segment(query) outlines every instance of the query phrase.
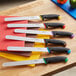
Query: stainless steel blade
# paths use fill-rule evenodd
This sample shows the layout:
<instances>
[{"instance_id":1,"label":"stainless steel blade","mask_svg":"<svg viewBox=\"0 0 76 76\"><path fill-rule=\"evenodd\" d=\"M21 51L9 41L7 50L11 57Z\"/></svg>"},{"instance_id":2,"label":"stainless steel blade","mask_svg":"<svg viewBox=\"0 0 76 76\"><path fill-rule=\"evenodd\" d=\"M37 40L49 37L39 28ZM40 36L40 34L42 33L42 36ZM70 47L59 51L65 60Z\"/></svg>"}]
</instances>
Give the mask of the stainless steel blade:
<instances>
[{"instance_id":1,"label":"stainless steel blade","mask_svg":"<svg viewBox=\"0 0 76 76\"><path fill-rule=\"evenodd\" d=\"M14 36L10 35L6 35L5 38L7 39L16 40L25 41L34 42L45 43L44 39L32 38L26 37Z\"/></svg>"},{"instance_id":2,"label":"stainless steel blade","mask_svg":"<svg viewBox=\"0 0 76 76\"><path fill-rule=\"evenodd\" d=\"M48 49L46 48L32 47L18 47L10 46L6 48L8 49L6 50L11 51L29 51L42 52L48 52Z\"/></svg>"},{"instance_id":3,"label":"stainless steel blade","mask_svg":"<svg viewBox=\"0 0 76 76\"><path fill-rule=\"evenodd\" d=\"M19 29L15 29L15 31L13 32L18 33L23 33L34 34L38 34L49 35L53 35L51 31L43 31L31 30L25 30Z\"/></svg>"},{"instance_id":4,"label":"stainless steel blade","mask_svg":"<svg viewBox=\"0 0 76 76\"><path fill-rule=\"evenodd\" d=\"M13 21L26 20L41 20L40 16L27 16L25 17L13 17L3 19L6 21Z\"/></svg>"},{"instance_id":5,"label":"stainless steel blade","mask_svg":"<svg viewBox=\"0 0 76 76\"><path fill-rule=\"evenodd\" d=\"M44 24L8 24L7 27L9 28L22 27L38 27L45 28Z\"/></svg>"},{"instance_id":6,"label":"stainless steel blade","mask_svg":"<svg viewBox=\"0 0 76 76\"><path fill-rule=\"evenodd\" d=\"M36 59L38 60L33 60L23 61L11 62L3 63L2 67L3 65L4 67L7 66L18 66L23 65L36 64L45 63L43 59Z\"/></svg>"}]
</instances>

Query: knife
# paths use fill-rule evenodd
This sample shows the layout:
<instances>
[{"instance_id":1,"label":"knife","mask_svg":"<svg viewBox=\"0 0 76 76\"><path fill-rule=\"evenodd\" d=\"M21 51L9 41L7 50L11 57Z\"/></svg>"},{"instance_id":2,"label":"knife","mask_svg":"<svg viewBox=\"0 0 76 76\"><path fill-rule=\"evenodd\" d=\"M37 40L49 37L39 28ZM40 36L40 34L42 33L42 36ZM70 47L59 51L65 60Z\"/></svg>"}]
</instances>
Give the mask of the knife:
<instances>
[{"instance_id":1,"label":"knife","mask_svg":"<svg viewBox=\"0 0 76 76\"><path fill-rule=\"evenodd\" d=\"M71 52L72 51L68 48L60 47L49 47L45 48L35 47L18 47L12 46L8 46L7 49L9 51L17 51L24 52L28 51L41 52L54 53L65 53L70 54Z\"/></svg>"},{"instance_id":2,"label":"knife","mask_svg":"<svg viewBox=\"0 0 76 76\"><path fill-rule=\"evenodd\" d=\"M39 59L33 60L21 61L9 62L3 63L2 66L5 67L18 66L24 65L35 64L47 64L54 63L63 62L67 62L68 60L68 58L64 56L57 56L55 57L51 57Z\"/></svg>"},{"instance_id":3,"label":"knife","mask_svg":"<svg viewBox=\"0 0 76 76\"><path fill-rule=\"evenodd\" d=\"M19 29L15 29L14 32L17 33L21 33L34 34L40 34L47 35L51 35L53 37L59 36L64 37L68 37L73 38L74 36L74 34L70 32L60 31L44 31L32 30L27 30Z\"/></svg>"},{"instance_id":4,"label":"knife","mask_svg":"<svg viewBox=\"0 0 76 76\"><path fill-rule=\"evenodd\" d=\"M25 41L32 42L45 43L46 47L48 44L51 44L55 45L64 46L65 47L66 46L66 42L61 40L49 39L41 39L35 38L23 37L18 36L6 35L5 37L6 39L15 40Z\"/></svg>"},{"instance_id":5,"label":"knife","mask_svg":"<svg viewBox=\"0 0 76 76\"><path fill-rule=\"evenodd\" d=\"M42 21L47 20L56 19L60 19L60 15L54 14L48 14L44 15L36 16L31 16L19 17L15 17L5 18L4 21L14 21L27 20L44 20Z\"/></svg>"},{"instance_id":6,"label":"knife","mask_svg":"<svg viewBox=\"0 0 76 76\"><path fill-rule=\"evenodd\" d=\"M64 29L65 28L65 24L63 23L45 23L39 24L35 23L37 24L7 24L7 27L10 28L15 28L26 27L30 28L34 27L47 28L63 28Z\"/></svg>"}]
</instances>

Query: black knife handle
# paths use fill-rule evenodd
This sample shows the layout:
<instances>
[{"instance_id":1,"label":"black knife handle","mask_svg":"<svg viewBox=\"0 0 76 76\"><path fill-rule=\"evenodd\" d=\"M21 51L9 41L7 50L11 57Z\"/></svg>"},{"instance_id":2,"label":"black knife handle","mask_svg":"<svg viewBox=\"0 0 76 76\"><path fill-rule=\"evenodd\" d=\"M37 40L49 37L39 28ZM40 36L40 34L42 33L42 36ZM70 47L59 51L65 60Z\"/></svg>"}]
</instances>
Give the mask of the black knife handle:
<instances>
[{"instance_id":1,"label":"black knife handle","mask_svg":"<svg viewBox=\"0 0 76 76\"><path fill-rule=\"evenodd\" d=\"M60 47L51 47L49 48L47 47L49 53L65 53L70 54L71 52L72 51L68 48Z\"/></svg>"},{"instance_id":2,"label":"black knife handle","mask_svg":"<svg viewBox=\"0 0 76 76\"><path fill-rule=\"evenodd\" d=\"M60 15L54 14L48 14L46 15L40 15L43 21L46 20L57 19L61 18L60 17Z\"/></svg>"},{"instance_id":3,"label":"black knife handle","mask_svg":"<svg viewBox=\"0 0 76 76\"><path fill-rule=\"evenodd\" d=\"M44 58L43 57L45 64L54 63L63 62L67 62L68 60L68 58L63 56L58 56L54 57Z\"/></svg>"},{"instance_id":4,"label":"black knife handle","mask_svg":"<svg viewBox=\"0 0 76 76\"><path fill-rule=\"evenodd\" d=\"M59 36L61 36L73 38L74 36L74 34L70 32L60 31L52 31L52 32L54 36L54 37Z\"/></svg>"},{"instance_id":5,"label":"black knife handle","mask_svg":"<svg viewBox=\"0 0 76 76\"><path fill-rule=\"evenodd\" d=\"M64 29L65 28L65 24L63 23L44 23L45 27L48 28L63 28Z\"/></svg>"},{"instance_id":6,"label":"black knife handle","mask_svg":"<svg viewBox=\"0 0 76 76\"><path fill-rule=\"evenodd\" d=\"M66 46L66 42L61 40L49 39L44 39L46 47L49 43L52 44L60 46L64 46L65 47Z\"/></svg>"}]
</instances>

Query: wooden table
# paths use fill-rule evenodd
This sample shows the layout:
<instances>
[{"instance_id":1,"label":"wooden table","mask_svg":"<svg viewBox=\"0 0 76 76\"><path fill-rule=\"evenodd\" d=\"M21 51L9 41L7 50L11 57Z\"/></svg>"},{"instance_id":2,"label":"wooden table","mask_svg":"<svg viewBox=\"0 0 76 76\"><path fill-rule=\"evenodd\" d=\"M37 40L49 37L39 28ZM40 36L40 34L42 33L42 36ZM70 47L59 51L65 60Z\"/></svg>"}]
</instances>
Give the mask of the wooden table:
<instances>
[{"instance_id":1,"label":"wooden table","mask_svg":"<svg viewBox=\"0 0 76 76\"><path fill-rule=\"evenodd\" d=\"M56 29L56 30L69 31L75 33L76 33L76 20L75 20L62 10L54 4L49 0L38 0L27 4L21 5L17 7L4 11L0 12L0 15L4 15L15 16L31 16L45 14L50 14L48 13L52 14L56 13L54 14L60 14L62 17L62 19L58 21L58 20L47 21L50 22L62 22L66 24L66 29L64 30L60 29ZM64 69L68 66L70 67L71 65L76 63L76 37L72 39L66 38L57 38L63 40L67 42L67 47L69 47L72 51L70 55L62 54L60 55L63 56L67 56L69 59L70 60L66 63L48 64L50 65L37 65L36 67L32 68L27 66L15 67L9 68L5 68L1 67L1 64L5 62L7 62L10 60L3 58L0 57L0 76L28 76L26 75L31 76L40 76L45 74L48 73L58 70L62 68L64 68ZM59 55L49 55L50 57L55 56L61 56ZM46 56L42 56L40 57L44 57Z\"/></svg>"}]
</instances>

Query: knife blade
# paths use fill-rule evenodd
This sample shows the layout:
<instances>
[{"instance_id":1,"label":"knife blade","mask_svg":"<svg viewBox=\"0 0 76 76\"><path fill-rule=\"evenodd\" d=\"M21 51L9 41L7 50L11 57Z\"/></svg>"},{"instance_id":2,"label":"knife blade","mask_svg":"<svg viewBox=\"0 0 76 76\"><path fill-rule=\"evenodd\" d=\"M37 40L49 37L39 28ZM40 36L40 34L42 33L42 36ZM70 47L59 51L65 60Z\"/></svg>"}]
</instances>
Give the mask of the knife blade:
<instances>
[{"instance_id":1,"label":"knife blade","mask_svg":"<svg viewBox=\"0 0 76 76\"><path fill-rule=\"evenodd\" d=\"M35 47L20 47L8 46L7 49L9 51L18 51L23 52L28 51L41 52L54 53L65 53L70 54L71 52L72 51L68 48L60 47L49 47L45 48Z\"/></svg>"},{"instance_id":2,"label":"knife blade","mask_svg":"<svg viewBox=\"0 0 76 76\"><path fill-rule=\"evenodd\" d=\"M47 64L54 63L63 62L67 62L68 60L68 58L64 56L57 56L55 57L51 57L39 59L33 60L21 61L9 62L3 63L2 66L5 67L18 66L24 65L35 64Z\"/></svg>"},{"instance_id":3,"label":"knife blade","mask_svg":"<svg viewBox=\"0 0 76 76\"><path fill-rule=\"evenodd\" d=\"M63 23L45 23L39 24L35 23L37 24L7 24L7 27L10 28L15 28L26 27L30 28L34 27L47 28L63 28L64 29L65 28L65 24Z\"/></svg>"},{"instance_id":4,"label":"knife blade","mask_svg":"<svg viewBox=\"0 0 76 76\"><path fill-rule=\"evenodd\" d=\"M59 46L64 46L65 47L66 46L66 42L61 40L49 39L41 39L35 38L23 37L10 35L6 35L5 38L11 40L16 40L25 41L32 42L45 43L46 47L48 44L51 44Z\"/></svg>"},{"instance_id":5,"label":"knife blade","mask_svg":"<svg viewBox=\"0 0 76 76\"><path fill-rule=\"evenodd\" d=\"M42 21L47 20L56 19L60 19L60 15L54 14L44 14L46 15L35 16L31 16L19 17L15 17L5 18L4 21L14 21L27 20L44 20Z\"/></svg>"},{"instance_id":6,"label":"knife blade","mask_svg":"<svg viewBox=\"0 0 76 76\"><path fill-rule=\"evenodd\" d=\"M68 37L73 38L74 36L74 34L70 32L60 31L45 31L33 30L27 30L19 29L15 29L14 32L17 33L21 33L34 34L38 34L49 35L53 37L58 37L56 36L64 37Z\"/></svg>"}]
</instances>

